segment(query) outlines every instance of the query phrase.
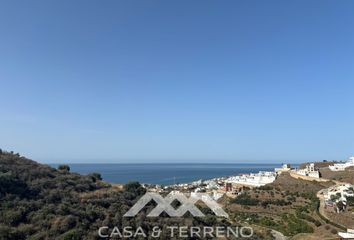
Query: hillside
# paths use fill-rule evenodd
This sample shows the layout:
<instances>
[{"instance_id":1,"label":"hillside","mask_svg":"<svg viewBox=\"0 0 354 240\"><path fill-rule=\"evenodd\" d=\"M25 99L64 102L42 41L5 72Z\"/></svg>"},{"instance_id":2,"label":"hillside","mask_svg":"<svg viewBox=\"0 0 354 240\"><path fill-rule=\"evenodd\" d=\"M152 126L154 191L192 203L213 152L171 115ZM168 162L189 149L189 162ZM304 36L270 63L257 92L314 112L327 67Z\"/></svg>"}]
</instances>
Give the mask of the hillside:
<instances>
[{"instance_id":1,"label":"hillside","mask_svg":"<svg viewBox=\"0 0 354 240\"><path fill-rule=\"evenodd\" d=\"M323 182L309 181L292 178L289 173L282 173L273 183L260 187L251 189L247 189L240 195L226 204L228 211L234 216L237 221L273 229L277 230L287 236L297 238L299 234L301 237L310 236L314 239L331 239L336 237L337 227L329 226L317 213L319 200L316 196L316 192L335 184L331 182Z\"/></svg>"},{"instance_id":2,"label":"hillside","mask_svg":"<svg viewBox=\"0 0 354 240\"><path fill-rule=\"evenodd\" d=\"M109 210L113 216L120 210L128 209L129 205L129 199L133 199L137 195L143 193L144 189L139 189L134 193L125 193L129 196L125 197L121 192L110 191L111 185L101 181L98 174L92 174L87 176L71 173L64 166L62 170L57 170L45 165L39 164L33 161L12 153L2 153L0 156L0 195L1 201L0 210L0 239L82 239L83 235L87 239L95 239L95 228L110 218ZM103 199L94 194L84 201L81 196L86 193L94 193L97 192L105 192L107 196Z\"/></svg>"},{"instance_id":3,"label":"hillside","mask_svg":"<svg viewBox=\"0 0 354 240\"><path fill-rule=\"evenodd\" d=\"M343 171L332 171L328 168L321 169L320 171L322 175L323 178L339 181L349 183L354 184L354 167L350 167Z\"/></svg>"},{"instance_id":4,"label":"hillside","mask_svg":"<svg viewBox=\"0 0 354 240\"><path fill-rule=\"evenodd\" d=\"M56 239L60 240L99 239L97 232L100 227L104 226L121 228L125 226L142 227L146 233L151 233L154 226L162 227L167 225L172 226L227 226L232 224L224 219L220 219L211 214L209 209L200 209L208 216L204 218L195 218L186 216L182 218L170 218L163 215L157 218L147 218L146 214L157 205L151 202L134 218L123 217L124 213L146 192L139 183L131 183L124 185L123 189L113 186L100 180L100 174L91 174L84 176L70 172L69 166L61 166L58 170L45 165L39 164L33 161L12 153L0 152L0 240L17 240L26 239L33 240ZM168 237L165 232L161 235L161 239L177 239ZM258 238L255 233L254 239ZM137 237L134 239L143 239Z\"/></svg>"},{"instance_id":5,"label":"hillside","mask_svg":"<svg viewBox=\"0 0 354 240\"><path fill-rule=\"evenodd\" d=\"M289 173L283 173L272 183L268 185L271 186L282 191L301 192L309 192L316 193L320 190L331 186L335 184L332 182L324 182L308 181L292 178Z\"/></svg>"}]
</instances>

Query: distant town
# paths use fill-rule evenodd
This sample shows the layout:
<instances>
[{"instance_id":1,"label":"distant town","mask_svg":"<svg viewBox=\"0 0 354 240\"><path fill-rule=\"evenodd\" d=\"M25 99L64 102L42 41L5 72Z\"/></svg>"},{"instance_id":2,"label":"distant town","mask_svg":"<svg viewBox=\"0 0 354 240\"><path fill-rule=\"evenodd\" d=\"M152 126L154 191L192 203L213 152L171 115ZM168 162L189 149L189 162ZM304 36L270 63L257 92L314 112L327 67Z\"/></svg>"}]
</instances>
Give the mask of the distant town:
<instances>
[{"instance_id":1,"label":"distant town","mask_svg":"<svg viewBox=\"0 0 354 240\"><path fill-rule=\"evenodd\" d=\"M235 198L246 191L254 188L261 187L274 182L282 173L287 173L295 179L299 179L307 181L324 182L328 182L331 180L323 178L320 172L321 167L316 167L316 163L308 163L302 168L294 168L289 164L284 164L278 168L275 168L274 171L261 171L257 173L242 174L235 176L220 177L207 180L200 180L189 183L182 183L165 186L150 184L143 184L144 187L153 192L163 192L167 190L179 191L192 194L191 196L201 192L210 194L214 200L218 200L225 195L232 198ZM349 183L335 181L335 185L322 190L318 193L318 196L326 212L340 213L346 209L348 197L354 197L354 185ZM330 164L326 168L333 172L345 171L347 168L354 167L354 157L350 157L347 161ZM354 239L354 229L348 229L347 232L339 232L338 235L343 239ZM324 160L325 164L328 161Z\"/></svg>"},{"instance_id":2,"label":"distant town","mask_svg":"<svg viewBox=\"0 0 354 240\"><path fill-rule=\"evenodd\" d=\"M181 183L165 186L154 184L145 184L143 185L151 191L155 191L157 192L172 188L178 190L185 191L185 190L197 192L211 192L217 200L221 196L217 193L226 194L230 196L236 196L245 188L250 188L259 187L274 182L279 175L286 172L290 174L294 178L312 181L324 182L329 180L322 178L318 167L315 167L315 163L307 163L304 168L292 168L290 164L284 164L280 167L273 170L275 171L261 171L257 173L242 174L235 176L220 177L207 180L200 180L189 183ZM337 163L328 166L331 171L343 171L347 168L354 166L354 157L350 157L348 161L341 163Z\"/></svg>"}]
</instances>

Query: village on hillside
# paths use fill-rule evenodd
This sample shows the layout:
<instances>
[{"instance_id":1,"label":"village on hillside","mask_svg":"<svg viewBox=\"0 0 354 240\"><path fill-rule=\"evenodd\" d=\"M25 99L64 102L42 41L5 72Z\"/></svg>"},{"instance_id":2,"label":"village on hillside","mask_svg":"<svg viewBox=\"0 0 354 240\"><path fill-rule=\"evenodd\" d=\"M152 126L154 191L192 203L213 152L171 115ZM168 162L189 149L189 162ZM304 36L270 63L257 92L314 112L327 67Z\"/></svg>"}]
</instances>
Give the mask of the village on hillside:
<instances>
[{"instance_id":1,"label":"village on hillside","mask_svg":"<svg viewBox=\"0 0 354 240\"><path fill-rule=\"evenodd\" d=\"M248 195L250 189L266 189L266 186L273 183L283 174L289 175L291 178L305 181L306 182L313 182L324 183L332 186L322 189L318 192L318 196L321 201L320 207L320 211L329 222L332 217L334 219L341 218L345 215L349 215L353 218L354 212L352 212L354 203L354 182L342 182L333 178L326 178L323 174L324 171L331 172L338 174L354 167L354 157L350 157L348 161L344 162L326 162L328 161L307 163L302 167L294 168L289 164L284 164L273 171L261 171L257 173L242 174L235 176L220 177L207 180L201 180L190 183L183 183L165 186L145 184L144 186L150 191L159 192L163 192L167 190L172 190L177 191L194 194L201 192L210 194L214 200L218 200L225 196L234 199L240 196ZM354 221L351 221L347 227L345 222L340 225L346 228L346 231L339 231L338 234L342 239L354 239ZM346 209L350 206L350 212Z\"/></svg>"}]
</instances>

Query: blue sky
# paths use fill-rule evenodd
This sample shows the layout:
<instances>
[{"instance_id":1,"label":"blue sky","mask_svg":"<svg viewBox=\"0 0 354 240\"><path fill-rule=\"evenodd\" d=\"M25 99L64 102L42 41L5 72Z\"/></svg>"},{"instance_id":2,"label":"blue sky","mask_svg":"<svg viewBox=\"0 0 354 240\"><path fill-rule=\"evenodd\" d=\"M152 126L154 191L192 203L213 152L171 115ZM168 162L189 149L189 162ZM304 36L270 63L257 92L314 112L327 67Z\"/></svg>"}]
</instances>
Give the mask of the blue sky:
<instances>
[{"instance_id":1,"label":"blue sky","mask_svg":"<svg viewBox=\"0 0 354 240\"><path fill-rule=\"evenodd\" d=\"M0 100L1 104L0 123L0 147L20 153L42 162L175 162L179 161L220 162L296 162L327 159L344 159L354 153L354 30L354 1L134 1L15 1L0 2Z\"/></svg>"}]
</instances>

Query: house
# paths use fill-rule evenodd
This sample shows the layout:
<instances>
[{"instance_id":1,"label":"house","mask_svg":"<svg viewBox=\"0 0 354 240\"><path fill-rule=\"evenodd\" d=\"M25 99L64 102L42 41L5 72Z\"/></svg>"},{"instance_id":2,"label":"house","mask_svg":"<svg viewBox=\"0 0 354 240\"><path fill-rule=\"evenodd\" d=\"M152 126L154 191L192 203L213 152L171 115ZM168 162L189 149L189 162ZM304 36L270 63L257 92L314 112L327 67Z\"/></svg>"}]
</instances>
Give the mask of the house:
<instances>
[{"instance_id":1,"label":"house","mask_svg":"<svg viewBox=\"0 0 354 240\"><path fill-rule=\"evenodd\" d=\"M344 163L337 163L333 165L329 166L329 169L332 171L344 171L346 168L354 166L354 157L350 157L348 161Z\"/></svg>"},{"instance_id":2,"label":"house","mask_svg":"<svg viewBox=\"0 0 354 240\"><path fill-rule=\"evenodd\" d=\"M311 163L306 165L305 169L300 169L296 171L296 174L308 177L316 178L320 178L320 174L318 170L315 169L315 167L314 163Z\"/></svg>"},{"instance_id":3,"label":"house","mask_svg":"<svg viewBox=\"0 0 354 240\"><path fill-rule=\"evenodd\" d=\"M278 174L280 174L284 172L289 172L291 169L291 165L289 164L283 164L281 168L275 168L274 171Z\"/></svg>"},{"instance_id":4,"label":"house","mask_svg":"<svg viewBox=\"0 0 354 240\"><path fill-rule=\"evenodd\" d=\"M277 174L274 172L270 172L260 171L259 173L243 174L238 176L234 176L227 179L227 182L240 185L253 187L257 187L265 185L271 183L276 180Z\"/></svg>"}]
</instances>

